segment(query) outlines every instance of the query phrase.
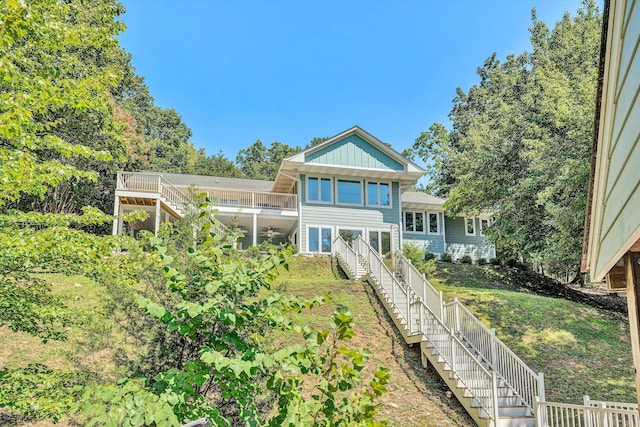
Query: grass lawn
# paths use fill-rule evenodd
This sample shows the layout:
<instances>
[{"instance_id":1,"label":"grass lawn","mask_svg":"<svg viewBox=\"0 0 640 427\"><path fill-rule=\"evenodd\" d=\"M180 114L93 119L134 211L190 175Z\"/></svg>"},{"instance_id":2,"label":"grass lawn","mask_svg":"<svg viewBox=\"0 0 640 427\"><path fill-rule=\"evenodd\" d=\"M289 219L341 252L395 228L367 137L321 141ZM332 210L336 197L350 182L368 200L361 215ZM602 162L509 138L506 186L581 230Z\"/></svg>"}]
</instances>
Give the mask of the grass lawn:
<instances>
[{"instance_id":1,"label":"grass lawn","mask_svg":"<svg viewBox=\"0 0 640 427\"><path fill-rule=\"evenodd\" d=\"M456 297L489 328L495 328L498 337L535 371L545 373L546 400L574 403L580 403L584 394L596 399L629 402L636 402L633 364L629 331L628 319L620 314L557 298L544 297L521 291L505 284L501 271L474 266L443 263L438 265L437 277L431 280L432 284L443 293L445 300L449 301Z\"/></svg>"},{"instance_id":2,"label":"grass lawn","mask_svg":"<svg viewBox=\"0 0 640 427\"><path fill-rule=\"evenodd\" d=\"M580 403L584 394L599 399L631 402L635 401L632 360L627 319L621 315L560 299L543 297L520 291L503 281L500 270L464 265L440 264L432 282L450 301L456 296L490 328L495 328L498 336L534 370L544 372L548 400ZM330 294L333 302L301 314L302 320L317 328L325 328L335 307L341 305L348 306L354 315L356 336L351 340L350 346L368 348L372 353L365 377L378 366L385 366L392 370L388 393L382 397L381 416L391 421L392 425L419 426L473 426L472 422L455 399L448 400L445 393L447 389L435 371L421 367L418 345L413 348L406 345L370 287L360 282L345 279L332 258L296 256L291 259L289 272L283 270L273 285L273 291L305 298ZM85 314L84 322L69 329L69 341L41 343L38 339L4 329L0 330L0 367L16 368L31 363L43 363L54 369L91 371L98 379L111 380L121 375L113 360L124 349L134 355L138 350L129 346L127 337L113 320L113 316L103 310L103 297L101 288L87 278L46 275L53 284L53 292L65 297L69 305L82 309ZM42 427L53 426L51 422L41 421L36 423L8 424ZM278 344L289 337L275 337L273 344ZM63 420L58 426L72 425ZM8 422L0 416L0 424Z\"/></svg>"}]
</instances>

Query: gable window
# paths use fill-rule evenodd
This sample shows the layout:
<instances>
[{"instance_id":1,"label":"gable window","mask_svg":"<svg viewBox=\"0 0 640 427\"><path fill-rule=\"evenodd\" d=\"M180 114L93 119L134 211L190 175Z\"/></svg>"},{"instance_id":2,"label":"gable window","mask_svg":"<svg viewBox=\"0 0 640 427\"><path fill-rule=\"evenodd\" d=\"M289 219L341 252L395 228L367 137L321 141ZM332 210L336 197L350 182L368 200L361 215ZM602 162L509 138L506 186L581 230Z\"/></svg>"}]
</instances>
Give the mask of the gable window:
<instances>
[{"instance_id":1,"label":"gable window","mask_svg":"<svg viewBox=\"0 0 640 427\"><path fill-rule=\"evenodd\" d=\"M331 195L331 179L327 178L309 177L307 180L307 200L310 201L325 203L331 203L332 200Z\"/></svg>"},{"instance_id":2,"label":"gable window","mask_svg":"<svg viewBox=\"0 0 640 427\"><path fill-rule=\"evenodd\" d=\"M328 227L308 227L308 252L323 253L331 253L332 249L332 229Z\"/></svg>"},{"instance_id":3,"label":"gable window","mask_svg":"<svg viewBox=\"0 0 640 427\"><path fill-rule=\"evenodd\" d=\"M465 219L465 235L469 236L473 236L476 234L475 225L475 218L473 217L468 217L466 218Z\"/></svg>"},{"instance_id":4,"label":"gable window","mask_svg":"<svg viewBox=\"0 0 640 427\"><path fill-rule=\"evenodd\" d=\"M367 182L367 206L384 206L388 207L391 206L391 199L390 186L388 183L376 182Z\"/></svg>"},{"instance_id":5,"label":"gable window","mask_svg":"<svg viewBox=\"0 0 640 427\"><path fill-rule=\"evenodd\" d=\"M439 227L438 214L436 213L428 213L428 233L431 234L439 234Z\"/></svg>"},{"instance_id":6,"label":"gable window","mask_svg":"<svg viewBox=\"0 0 640 427\"><path fill-rule=\"evenodd\" d=\"M420 232L420 233L424 232L424 212L404 212L404 231L411 232Z\"/></svg>"},{"instance_id":7,"label":"gable window","mask_svg":"<svg viewBox=\"0 0 640 427\"><path fill-rule=\"evenodd\" d=\"M343 204L347 204L362 205L362 181L355 181L339 179L337 181L337 202Z\"/></svg>"}]
</instances>

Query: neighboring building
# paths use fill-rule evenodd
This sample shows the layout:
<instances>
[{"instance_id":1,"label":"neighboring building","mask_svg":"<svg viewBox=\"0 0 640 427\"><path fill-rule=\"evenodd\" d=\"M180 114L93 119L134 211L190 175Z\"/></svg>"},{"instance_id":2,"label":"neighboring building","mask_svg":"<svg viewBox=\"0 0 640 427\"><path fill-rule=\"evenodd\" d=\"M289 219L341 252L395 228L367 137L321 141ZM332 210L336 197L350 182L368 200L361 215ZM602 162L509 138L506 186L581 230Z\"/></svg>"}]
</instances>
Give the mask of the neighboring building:
<instances>
[{"instance_id":1,"label":"neighboring building","mask_svg":"<svg viewBox=\"0 0 640 427\"><path fill-rule=\"evenodd\" d=\"M407 191L424 175L424 170L364 130L356 126L302 152L283 160L275 180L269 181L173 174L119 172L114 211L116 215L141 208L150 212L150 220L132 227L156 230L160 222L183 217L186 205L194 206L197 193L206 192L217 212L215 216L222 224L240 231L244 236L239 239L240 248L255 246L268 239L276 244L286 242L295 243L301 253L332 254L334 239L340 234L347 241L361 236L382 254L401 247L404 242L416 244L435 254L450 252L455 260L466 254L475 259L495 257L495 249L483 234L489 223L489 218L448 217L442 207L444 200L419 192ZM113 234L123 233L123 223L115 221Z\"/></svg>"},{"instance_id":2,"label":"neighboring building","mask_svg":"<svg viewBox=\"0 0 640 427\"><path fill-rule=\"evenodd\" d=\"M591 179L589 193L582 270L589 273L592 281L601 281L605 278L611 290L627 291L632 348L636 373L636 384L640 395L640 315L638 301L640 297L640 50L640 2L631 0L606 0L605 4L598 98L596 114L596 131L594 137Z\"/></svg>"}]
</instances>

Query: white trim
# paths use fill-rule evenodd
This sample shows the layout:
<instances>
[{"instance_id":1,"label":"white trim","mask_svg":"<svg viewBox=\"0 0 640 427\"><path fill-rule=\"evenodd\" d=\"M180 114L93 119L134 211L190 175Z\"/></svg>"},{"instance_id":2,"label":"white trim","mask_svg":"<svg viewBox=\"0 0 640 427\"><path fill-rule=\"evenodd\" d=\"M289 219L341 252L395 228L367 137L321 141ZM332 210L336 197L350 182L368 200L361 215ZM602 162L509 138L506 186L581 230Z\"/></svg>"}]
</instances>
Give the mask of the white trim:
<instances>
[{"instance_id":1,"label":"white trim","mask_svg":"<svg viewBox=\"0 0 640 427\"><path fill-rule=\"evenodd\" d=\"M465 236L476 236L476 224L475 217L464 217L464 224ZM468 232L467 221L470 220L471 220L473 225L473 231L470 233Z\"/></svg>"},{"instance_id":2,"label":"white trim","mask_svg":"<svg viewBox=\"0 0 640 427\"><path fill-rule=\"evenodd\" d=\"M305 199L306 203L330 205L334 203L334 179L331 177L320 175L305 175ZM318 185L318 200L309 199L309 179L317 179ZM322 190L322 180L329 180L330 192L330 200L328 201L321 200Z\"/></svg>"},{"instance_id":3,"label":"white trim","mask_svg":"<svg viewBox=\"0 0 640 427\"><path fill-rule=\"evenodd\" d=\"M402 218L401 216L402 226L402 232L404 233L418 235L422 235L426 234L425 221L425 212L423 211L412 210L402 211ZM423 230L421 231L416 230L416 214L422 214L422 226ZM406 214L412 214L412 230L407 230L406 223Z\"/></svg>"},{"instance_id":4,"label":"white trim","mask_svg":"<svg viewBox=\"0 0 640 427\"><path fill-rule=\"evenodd\" d=\"M433 235L433 236L442 234L441 233L440 221L440 217L439 212L427 211L426 214L427 219L426 224L426 233L429 235ZM431 225L430 220L430 215L435 215L436 217L436 230L435 232L431 232L430 225Z\"/></svg>"},{"instance_id":5,"label":"white trim","mask_svg":"<svg viewBox=\"0 0 640 427\"><path fill-rule=\"evenodd\" d=\"M364 188L363 179L344 178L340 178L336 177L334 180L334 187L335 195L334 199L335 201L335 205L340 206L364 207ZM359 182L360 186L360 203L339 202L339 196L338 185L340 181L347 182L353 182L351 183Z\"/></svg>"},{"instance_id":6,"label":"white trim","mask_svg":"<svg viewBox=\"0 0 640 427\"><path fill-rule=\"evenodd\" d=\"M372 207L386 209L393 209L393 193L392 182L387 181L383 180L377 180L372 178L370 179L365 179L364 186L364 190L365 202L367 207ZM389 192L389 204L387 205L377 203L375 204L370 203L368 196L369 194L368 187L370 183L372 184L376 184L377 192L377 202L381 201L380 200L380 189L381 185L387 185Z\"/></svg>"},{"instance_id":7,"label":"white trim","mask_svg":"<svg viewBox=\"0 0 640 427\"><path fill-rule=\"evenodd\" d=\"M366 231L366 240L370 245L370 234L372 233L388 233L389 235L389 241L390 249L394 248L391 248L392 240L392 234L390 229L371 228L371 229L367 228ZM384 255L381 250L382 243L382 239L380 234L378 234L378 248L373 248L382 256Z\"/></svg>"},{"instance_id":8,"label":"white trim","mask_svg":"<svg viewBox=\"0 0 640 427\"><path fill-rule=\"evenodd\" d=\"M482 223L484 221L488 222L487 223L487 229L492 223L491 218L486 216L480 216L479 219L479 236L483 236L484 237L486 235L483 230Z\"/></svg>"},{"instance_id":9,"label":"white trim","mask_svg":"<svg viewBox=\"0 0 640 427\"><path fill-rule=\"evenodd\" d=\"M333 242L335 235L335 226L324 225L306 224L306 253L315 254L329 254L333 253ZM318 242L319 244L318 251L310 251L309 246L310 239L309 230L311 228L318 228ZM331 232L331 237L330 241L331 247L331 251L327 252L322 251L322 229L329 229Z\"/></svg>"}]
</instances>

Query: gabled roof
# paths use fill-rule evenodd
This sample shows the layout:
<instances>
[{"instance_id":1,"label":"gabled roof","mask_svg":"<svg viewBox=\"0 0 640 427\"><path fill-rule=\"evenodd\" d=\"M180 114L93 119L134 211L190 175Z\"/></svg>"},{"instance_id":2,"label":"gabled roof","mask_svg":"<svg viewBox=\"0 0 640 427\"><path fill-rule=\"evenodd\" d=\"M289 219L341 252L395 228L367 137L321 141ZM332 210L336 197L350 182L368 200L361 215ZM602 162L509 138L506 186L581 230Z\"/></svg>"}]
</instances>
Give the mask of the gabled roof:
<instances>
[{"instance_id":1,"label":"gabled roof","mask_svg":"<svg viewBox=\"0 0 640 427\"><path fill-rule=\"evenodd\" d=\"M425 171L419 166L405 158L392 148L358 126L355 126L330 138L322 143L312 147L283 160L274 183L273 191L287 193L292 188L299 173L303 172L325 174L339 174L345 176L364 176L374 179L386 179L400 181L402 186L409 186L415 184ZM359 167L324 164L307 161L315 155L326 150L331 146L339 143L352 135L356 135L370 145L381 152L394 162L399 165L401 170L394 170L378 167Z\"/></svg>"},{"instance_id":2,"label":"gabled roof","mask_svg":"<svg viewBox=\"0 0 640 427\"><path fill-rule=\"evenodd\" d=\"M402 194L402 203L403 209L422 208L426 207L430 208L441 209L445 201L446 200L423 192L417 191L407 191Z\"/></svg>"}]
</instances>

